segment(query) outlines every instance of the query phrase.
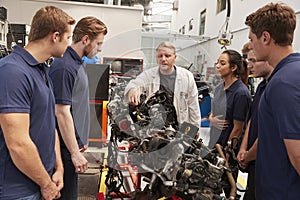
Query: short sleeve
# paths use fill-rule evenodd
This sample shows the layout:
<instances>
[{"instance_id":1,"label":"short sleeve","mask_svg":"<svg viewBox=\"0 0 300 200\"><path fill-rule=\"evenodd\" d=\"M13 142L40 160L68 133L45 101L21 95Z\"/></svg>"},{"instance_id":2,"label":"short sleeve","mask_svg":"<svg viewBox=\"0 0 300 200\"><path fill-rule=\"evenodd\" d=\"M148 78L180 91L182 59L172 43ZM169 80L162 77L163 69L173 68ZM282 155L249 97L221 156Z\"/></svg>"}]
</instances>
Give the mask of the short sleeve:
<instances>
[{"instance_id":1,"label":"short sleeve","mask_svg":"<svg viewBox=\"0 0 300 200\"><path fill-rule=\"evenodd\" d=\"M52 81L56 104L62 104L71 105L72 103L72 91L75 80L75 78L73 74L64 68L62 67L63 68L58 68L52 72L51 70L50 73L50 77Z\"/></svg>"},{"instance_id":2,"label":"short sleeve","mask_svg":"<svg viewBox=\"0 0 300 200\"><path fill-rule=\"evenodd\" d=\"M250 94L249 96L246 92L242 91L242 92L237 94L235 100L234 104L234 108L233 119L236 120L241 121L245 121L250 107L251 99Z\"/></svg>"},{"instance_id":3,"label":"short sleeve","mask_svg":"<svg viewBox=\"0 0 300 200\"><path fill-rule=\"evenodd\" d=\"M31 94L32 94L31 80L29 76L17 66L10 63L5 63L7 64L2 65L0 69L0 113L30 113Z\"/></svg>"}]
</instances>

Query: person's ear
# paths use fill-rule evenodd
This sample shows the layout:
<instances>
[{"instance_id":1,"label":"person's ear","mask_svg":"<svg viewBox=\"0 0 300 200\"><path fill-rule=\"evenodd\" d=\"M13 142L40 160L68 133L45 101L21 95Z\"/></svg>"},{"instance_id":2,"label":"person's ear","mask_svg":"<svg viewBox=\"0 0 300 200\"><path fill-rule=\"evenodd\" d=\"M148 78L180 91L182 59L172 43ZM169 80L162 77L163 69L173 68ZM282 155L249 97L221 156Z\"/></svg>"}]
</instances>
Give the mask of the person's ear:
<instances>
[{"instance_id":1,"label":"person's ear","mask_svg":"<svg viewBox=\"0 0 300 200\"><path fill-rule=\"evenodd\" d=\"M87 44L89 39L88 35L84 35L81 40L84 45L86 45Z\"/></svg>"},{"instance_id":2,"label":"person's ear","mask_svg":"<svg viewBox=\"0 0 300 200\"><path fill-rule=\"evenodd\" d=\"M52 36L52 41L55 42L59 41L60 34L58 33L60 32L54 32L53 34L52 32L51 38Z\"/></svg>"},{"instance_id":3,"label":"person's ear","mask_svg":"<svg viewBox=\"0 0 300 200\"><path fill-rule=\"evenodd\" d=\"M233 65L231 68L232 73L233 72L237 70L237 65Z\"/></svg>"},{"instance_id":4,"label":"person's ear","mask_svg":"<svg viewBox=\"0 0 300 200\"><path fill-rule=\"evenodd\" d=\"M263 41L264 42L268 42L271 36L270 36L269 32L265 31L262 33Z\"/></svg>"}]
</instances>

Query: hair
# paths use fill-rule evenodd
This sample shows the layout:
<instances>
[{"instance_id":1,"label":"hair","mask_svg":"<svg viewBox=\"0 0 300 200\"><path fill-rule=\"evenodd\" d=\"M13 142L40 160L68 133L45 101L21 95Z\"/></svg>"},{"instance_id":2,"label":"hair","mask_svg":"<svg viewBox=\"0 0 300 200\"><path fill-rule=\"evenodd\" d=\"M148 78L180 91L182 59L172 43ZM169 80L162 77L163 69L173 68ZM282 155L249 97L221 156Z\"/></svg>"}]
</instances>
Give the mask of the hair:
<instances>
[{"instance_id":1,"label":"hair","mask_svg":"<svg viewBox=\"0 0 300 200\"><path fill-rule=\"evenodd\" d=\"M250 49L249 47L251 43L249 40L248 42L247 42L243 45L242 52L244 58L244 55L249 53Z\"/></svg>"},{"instance_id":2,"label":"hair","mask_svg":"<svg viewBox=\"0 0 300 200\"><path fill-rule=\"evenodd\" d=\"M240 77L245 73L243 59L240 53L234 50L226 50L221 53L223 54L227 54L229 58L229 63L231 68L232 67L237 66L237 68L234 72L234 75L238 77Z\"/></svg>"},{"instance_id":3,"label":"hair","mask_svg":"<svg viewBox=\"0 0 300 200\"><path fill-rule=\"evenodd\" d=\"M242 60L243 64L242 65L243 69L240 75L242 81L245 85L249 85L248 84L249 73L250 73L248 69L248 62L247 60L243 58Z\"/></svg>"},{"instance_id":4,"label":"hair","mask_svg":"<svg viewBox=\"0 0 300 200\"><path fill-rule=\"evenodd\" d=\"M247 59L248 57L248 53L252 50L249 47L251 43L249 40L248 42L247 42L243 45L242 52L242 60L243 64L244 72L240 75L243 82L247 85L248 85L249 72L248 67L248 63Z\"/></svg>"},{"instance_id":5,"label":"hair","mask_svg":"<svg viewBox=\"0 0 300 200\"><path fill-rule=\"evenodd\" d=\"M29 42L42 39L51 34L55 32L59 32L61 36L62 35L68 31L68 25L74 25L76 21L65 12L62 10L56 7L52 6L47 6L38 10L35 14L32 20L31 25L30 31L28 39Z\"/></svg>"},{"instance_id":6,"label":"hair","mask_svg":"<svg viewBox=\"0 0 300 200\"><path fill-rule=\"evenodd\" d=\"M108 30L107 31L107 26L100 20L96 18L91 16L87 16L87 17L82 18L76 25L73 31L72 41L75 43L79 42L82 38L83 36L88 35L88 36L90 40L94 40L98 35L102 33L105 35L107 34Z\"/></svg>"},{"instance_id":7,"label":"hair","mask_svg":"<svg viewBox=\"0 0 300 200\"><path fill-rule=\"evenodd\" d=\"M162 42L157 46L156 51L158 51L158 49L162 48L166 48L170 49L174 51L174 54L176 54L176 49L174 45L170 42L166 41Z\"/></svg>"},{"instance_id":8,"label":"hair","mask_svg":"<svg viewBox=\"0 0 300 200\"><path fill-rule=\"evenodd\" d=\"M294 33L296 26L296 16L294 10L290 7L282 3L270 3L260 8L255 12L247 16L245 24L250 27L251 31L259 38L261 37L263 32L266 31L270 34L273 39L274 39L275 43L281 46L291 45L293 41Z\"/></svg>"}]
</instances>

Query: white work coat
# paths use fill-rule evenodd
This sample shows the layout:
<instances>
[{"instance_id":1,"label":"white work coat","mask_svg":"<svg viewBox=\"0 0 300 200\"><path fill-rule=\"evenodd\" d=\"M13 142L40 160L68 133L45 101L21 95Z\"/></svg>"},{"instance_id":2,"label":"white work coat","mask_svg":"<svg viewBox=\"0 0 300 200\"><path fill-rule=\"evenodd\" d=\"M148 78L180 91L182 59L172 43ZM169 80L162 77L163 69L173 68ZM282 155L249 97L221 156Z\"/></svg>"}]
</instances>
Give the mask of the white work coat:
<instances>
[{"instance_id":1,"label":"white work coat","mask_svg":"<svg viewBox=\"0 0 300 200\"><path fill-rule=\"evenodd\" d=\"M174 91L174 97L173 104L175 108L177 116L178 123L180 124L184 122L188 122L200 128L200 122L201 118L198 97L198 92L194 77L192 73L186 69L176 66L176 75ZM145 92L147 96L156 92L160 87L160 81L159 68L155 67L146 70L136 77L136 79L131 80L125 89L125 97L127 98L128 93L130 89L134 89L140 93Z\"/></svg>"}]
</instances>

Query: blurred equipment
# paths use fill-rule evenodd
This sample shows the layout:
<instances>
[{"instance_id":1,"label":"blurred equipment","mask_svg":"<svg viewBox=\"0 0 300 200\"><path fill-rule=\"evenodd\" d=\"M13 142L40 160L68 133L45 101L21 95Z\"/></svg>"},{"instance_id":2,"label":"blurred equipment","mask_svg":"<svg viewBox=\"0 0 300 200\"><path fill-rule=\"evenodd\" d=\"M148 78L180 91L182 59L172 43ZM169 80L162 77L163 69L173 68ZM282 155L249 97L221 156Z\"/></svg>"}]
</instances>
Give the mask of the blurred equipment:
<instances>
[{"instance_id":1,"label":"blurred equipment","mask_svg":"<svg viewBox=\"0 0 300 200\"><path fill-rule=\"evenodd\" d=\"M8 55L9 54L7 49L6 46L0 44L0 59Z\"/></svg>"},{"instance_id":2,"label":"blurred equipment","mask_svg":"<svg viewBox=\"0 0 300 200\"><path fill-rule=\"evenodd\" d=\"M108 100L109 98L109 78L110 74L109 69L110 71L110 66L107 64L86 64L87 73L89 81L89 90L90 100Z\"/></svg>"},{"instance_id":3,"label":"blurred equipment","mask_svg":"<svg viewBox=\"0 0 300 200\"><path fill-rule=\"evenodd\" d=\"M125 76L136 76L140 74L143 70L143 59L133 58L120 58L104 57L103 59L103 63L112 65L111 66L111 73L114 74Z\"/></svg>"},{"instance_id":4,"label":"blurred equipment","mask_svg":"<svg viewBox=\"0 0 300 200\"><path fill-rule=\"evenodd\" d=\"M9 23L8 25L7 42L7 46L8 50L12 51L13 46L16 45L23 47L28 43L28 37L30 30L30 26L26 24L15 24Z\"/></svg>"},{"instance_id":5,"label":"blurred equipment","mask_svg":"<svg viewBox=\"0 0 300 200\"><path fill-rule=\"evenodd\" d=\"M231 9L230 4L230 0L227 0L227 14L225 22L222 26L220 30L219 31L218 39L218 43L222 45L221 49L222 48L227 48L225 47L231 45L231 41L233 37L233 36L230 30L229 29L229 22Z\"/></svg>"},{"instance_id":6,"label":"blurred equipment","mask_svg":"<svg viewBox=\"0 0 300 200\"><path fill-rule=\"evenodd\" d=\"M101 147L102 143L106 143L107 125L105 122L107 122L106 108L106 104L109 98L109 76L110 66L107 64L86 64L86 68L88 77L89 90L90 112L90 125L89 142L89 146L97 147Z\"/></svg>"},{"instance_id":7,"label":"blurred equipment","mask_svg":"<svg viewBox=\"0 0 300 200\"><path fill-rule=\"evenodd\" d=\"M109 101L107 108L110 120L111 128L111 135L108 150L108 173L106 181L107 192L106 197L108 199L118 198L122 199L127 198L137 200L144 200L176 198L180 198L186 200L223 200L227 199L222 194L224 188L230 188L230 199L236 200L240 198L236 194L236 183L232 181L231 164L228 164L220 149L210 149L204 145L201 139L199 141L194 139L197 132L198 128L189 123L177 124L175 108L169 99L168 94L159 90L148 96L141 94L141 103L137 106L133 107L128 105L121 93L115 95L115 98ZM134 191L124 188L123 161L119 159L121 154L127 156L127 161L126 166L137 167L139 173L147 184L145 188L134 187ZM123 150L119 149L119 145L124 143L128 144L129 149ZM226 151L229 158L236 157L229 153L233 151ZM116 84L115 88L124 86Z\"/></svg>"},{"instance_id":8,"label":"blurred equipment","mask_svg":"<svg viewBox=\"0 0 300 200\"><path fill-rule=\"evenodd\" d=\"M210 86L205 82L196 80L196 83L198 91L198 95L199 103L201 114L201 127L209 127L210 125L208 118L211 111L211 98L210 94L211 90Z\"/></svg>"},{"instance_id":9,"label":"blurred equipment","mask_svg":"<svg viewBox=\"0 0 300 200\"><path fill-rule=\"evenodd\" d=\"M7 9L4 7L0 7L0 20L2 21L6 21L7 19Z\"/></svg>"}]
</instances>

